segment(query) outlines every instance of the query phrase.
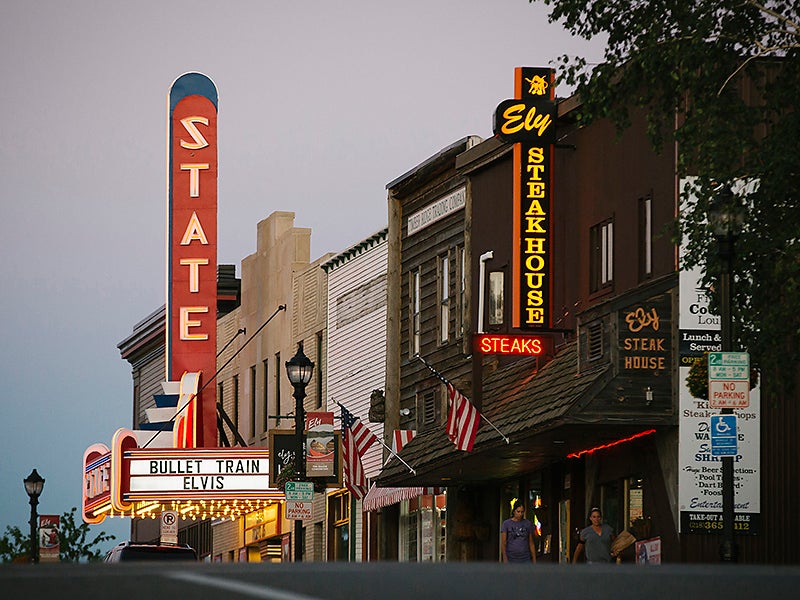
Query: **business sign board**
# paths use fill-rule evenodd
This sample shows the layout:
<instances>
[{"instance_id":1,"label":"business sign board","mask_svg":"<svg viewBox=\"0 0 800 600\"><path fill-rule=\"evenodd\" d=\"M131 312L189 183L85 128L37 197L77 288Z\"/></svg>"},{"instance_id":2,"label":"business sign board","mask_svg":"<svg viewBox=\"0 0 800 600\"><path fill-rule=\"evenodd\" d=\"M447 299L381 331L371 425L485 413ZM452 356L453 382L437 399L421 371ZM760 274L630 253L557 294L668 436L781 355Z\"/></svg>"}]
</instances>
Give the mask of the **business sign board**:
<instances>
[{"instance_id":1,"label":"business sign board","mask_svg":"<svg viewBox=\"0 0 800 600\"><path fill-rule=\"evenodd\" d=\"M515 97L499 104L494 115L494 132L502 141L513 144L514 191L513 196L513 232L514 246L512 265L512 326L521 329L546 329L552 326L552 204L553 158L557 112L555 100L554 70L547 68L517 67L515 71Z\"/></svg>"},{"instance_id":2,"label":"business sign board","mask_svg":"<svg viewBox=\"0 0 800 600\"><path fill-rule=\"evenodd\" d=\"M111 451L105 444L94 444L87 449L84 454L83 465L82 515L84 522L94 524L102 522L105 517L104 509L110 509L111 487Z\"/></svg>"},{"instance_id":3,"label":"business sign board","mask_svg":"<svg viewBox=\"0 0 800 600\"><path fill-rule=\"evenodd\" d=\"M422 209L410 215L407 221L407 235L410 236L420 231L438 221L464 208L466 204L466 188L462 186L438 199L433 202Z\"/></svg>"},{"instance_id":4,"label":"business sign board","mask_svg":"<svg viewBox=\"0 0 800 600\"><path fill-rule=\"evenodd\" d=\"M217 90L212 81L201 73L187 73L178 78L171 86L168 97L168 219L166 376L168 381L178 380L187 372L200 373L202 392L185 411L192 416L185 423L197 429L188 433L181 442L184 447L217 447L216 386L202 386L216 372L217 232Z\"/></svg>"},{"instance_id":5,"label":"business sign board","mask_svg":"<svg viewBox=\"0 0 800 600\"><path fill-rule=\"evenodd\" d=\"M482 354L522 355L527 356L539 356L553 352L553 342L552 337L523 335L491 334L475 334L473 338L473 347L476 352Z\"/></svg>"},{"instance_id":6,"label":"business sign board","mask_svg":"<svg viewBox=\"0 0 800 600\"><path fill-rule=\"evenodd\" d=\"M691 366L707 352L721 351L720 318L711 311L707 291L701 286L702 270L680 270L679 277L679 383L679 460L678 493L681 533L706 533L719 534L723 531L721 457L712 452L711 419L719 415L707 399L693 397L686 382ZM750 393L750 408L737 410L736 438L737 452L733 457L734 469L734 529L737 534L758 534L760 526L760 387L755 387Z\"/></svg>"}]
</instances>

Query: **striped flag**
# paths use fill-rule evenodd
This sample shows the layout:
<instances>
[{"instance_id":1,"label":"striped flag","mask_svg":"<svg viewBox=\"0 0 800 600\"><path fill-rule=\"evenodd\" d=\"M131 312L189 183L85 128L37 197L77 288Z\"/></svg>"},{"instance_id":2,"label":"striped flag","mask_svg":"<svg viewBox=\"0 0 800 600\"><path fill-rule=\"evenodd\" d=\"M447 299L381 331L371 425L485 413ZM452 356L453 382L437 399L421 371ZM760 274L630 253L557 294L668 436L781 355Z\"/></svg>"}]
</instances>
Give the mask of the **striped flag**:
<instances>
[{"instance_id":1,"label":"striped flag","mask_svg":"<svg viewBox=\"0 0 800 600\"><path fill-rule=\"evenodd\" d=\"M364 497L368 489L361 458L370 446L377 441L376 436L356 417L340 403L343 441L343 462L346 479L346 486L357 500Z\"/></svg>"},{"instance_id":2,"label":"striped flag","mask_svg":"<svg viewBox=\"0 0 800 600\"><path fill-rule=\"evenodd\" d=\"M405 445L413 439L417 433L416 430L403 430L397 429L393 431L392 448L392 452L399 453Z\"/></svg>"},{"instance_id":3,"label":"striped flag","mask_svg":"<svg viewBox=\"0 0 800 600\"><path fill-rule=\"evenodd\" d=\"M448 436L458 450L471 451L475 440L480 422L480 414L466 397L461 394L451 383L447 381L446 386L448 390L449 398L448 421Z\"/></svg>"}]
</instances>

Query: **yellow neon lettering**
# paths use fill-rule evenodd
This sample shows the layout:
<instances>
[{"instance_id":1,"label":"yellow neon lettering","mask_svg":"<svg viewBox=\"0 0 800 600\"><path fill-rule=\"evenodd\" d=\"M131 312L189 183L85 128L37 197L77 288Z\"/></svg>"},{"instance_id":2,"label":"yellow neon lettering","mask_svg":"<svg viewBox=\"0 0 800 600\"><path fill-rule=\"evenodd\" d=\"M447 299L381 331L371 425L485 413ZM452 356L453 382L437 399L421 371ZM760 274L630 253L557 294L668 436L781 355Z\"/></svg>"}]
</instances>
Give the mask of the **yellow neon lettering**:
<instances>
[{"instance_id":1,"label":"yellow neon lettering","mask_svg":"<svg viewBox=\"0 0 800 600\"><path fill-rule=\"evenodd\" d=\"M547 251L544 246L547 238L530 238L525 238L525 242L527 243L527 248L525 251L526 254L543 254Z\"/></svg>"},{"instance_id":2,"label":"yellow neon lettering","mask_svg":"<svg viewBox=\"0 0 800 600\"><path fill-rule=\"evenodd\" d=\"M189 245L192 241L197 240L203 245L207 245L208 241L198 217L197 216L196 212L193 212L180 243L182 245Z\"/></svg>"},{"instance_id":3,"label":"yellow neon lettering","mask_svg":"<svg viewBox=\"0 0 800 600\"><path fill-rule=\"evenodd\" d=\"M527 226L526 233L548 233L545 229L541 227L540 223L545 220L545 217L541 217L533 218L529 217L526 218Z\"/></svg>"},{"instance_id":4,"label":"yellow neon lettering","mask_svg":"<svg viewBox=\"0 0 800 600\"><path fill-rule=\"evenodd\" d=\"M532 271L539 271L543 269L545 264L544 258L541 256L536 254L532 254L526 258L525 264L526 268Z\"/></svg>"},{"instance_id":5,"label":"yellow neon lettering","mask_svg":"<svg viewBox=\"0 0 800 600\"><path fill-rule=\"evenodd\" d=\"M528 163L540 163L544 161L544 149L541 147L531 147L528 151Z\"/></svg>"},{"instance_id":6,"label":"yellow neon lettering","mask_svg":"<svg viewBox=\"0 0 800 600\"><path fill-rule=\"evenodd\" d=\"M501 128L501 132L505 134L512 134L518 132L524 125L521 115L525 107L525 105L521 103L510 106L503 113L504 122Z\"/></svg>"},{"instance_id":7,"label":"yellow neon lettering","mask_svg":"<svg viewBox=\"0 0 800 600\"><path fill-rule=\"evenodd\" d=\"M200 196L200 179L199 174L200 170L206 170L210 168L209 163L182 163L179 169L190 172L190 197L195 198Z\"/></svg>"},{"instance_id":8,"label":"yellow neon lettering","mask_svg":"<svg viewBox=\"0 0 800 600\"><path fill-rule=\"evenodd\" d=\"M209 310L207 306L196 306L192 307L180 307L180 321L179 325L180 339L184 341L201 340L207 340L209 335L202 333L190 333L190 328L202 326L202 322L198 320L194 320L190 319L191 315L196 314L208 313Z\"/></svg>"},{"instance_id":9,"label":"yellow neon lettering","mask_svg":"<svg viewBox=\"0 0 800 600\"><path fill-rule=\"evenodd\" d=\"M190 277L189 280L190 283L189 288L189 292L195 293L199 292L199 265L209 265L209 260L200 258L193 258L189 259L181 259L179 263L183 266L189 266Z\"/></svg>"},{"instance_id":10,"label":"yellow neon lettering","mask_svg":"<svg viewBox=\"0 0 800 600\"><path fill-rule=\"evenodd\" d=\"M209 122L206 117L198 116L189 116L179 120L194 141L195 142L187 142L182 139L180 141L181 147L188 149L200 149L209 145L205 138L195 125L196 122L208 126Z\"/></svg>"}]
</instances>

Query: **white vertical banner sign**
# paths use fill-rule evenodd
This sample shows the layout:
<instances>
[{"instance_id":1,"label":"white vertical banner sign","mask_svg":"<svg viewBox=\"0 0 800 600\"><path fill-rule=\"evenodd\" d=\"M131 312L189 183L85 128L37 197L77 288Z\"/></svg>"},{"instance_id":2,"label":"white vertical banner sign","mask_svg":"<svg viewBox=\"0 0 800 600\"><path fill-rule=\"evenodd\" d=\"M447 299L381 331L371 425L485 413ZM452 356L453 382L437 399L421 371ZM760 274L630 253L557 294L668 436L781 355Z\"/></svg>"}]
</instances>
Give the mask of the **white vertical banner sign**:
<instances>
[{"instance_id":1,"label":"white vertical banner sign","mask_svg":"<svg viewBox=\"0 0 800 600\"><path fill-rule=\"evenodd\" d=\"M686 382L692 365L707 352L721 352L720 316L710 313L707 292L701 285L702 270L696 269L688 271L680 270L679 277L680 311L679 320L679 459L678 493L680 517L679 521L680 533L722 533L722 483L721 456L713 456L711 438L711 418L720 414L720 410L711 408L708 400L693 397ZM755 387L750 393L749 408L735 410L737 421L737 452L734 458L734 505L735 517L734 530L737 535L758 533L760 522L760 387Z\"/></svg>"}]
</instances>

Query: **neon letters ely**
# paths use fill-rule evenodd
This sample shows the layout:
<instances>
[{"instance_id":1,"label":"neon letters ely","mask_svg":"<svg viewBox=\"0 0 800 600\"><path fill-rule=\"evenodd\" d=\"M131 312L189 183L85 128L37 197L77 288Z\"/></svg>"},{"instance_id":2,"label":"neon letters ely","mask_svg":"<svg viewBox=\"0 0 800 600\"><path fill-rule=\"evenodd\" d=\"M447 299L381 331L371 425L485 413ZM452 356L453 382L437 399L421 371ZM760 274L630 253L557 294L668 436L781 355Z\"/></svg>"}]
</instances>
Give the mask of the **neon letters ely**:
<instances>
[{"instance_id":1,"label":"neon letters ely","mask_svg":"<svg viewBox=\"0 0 800 600\"><path fill-rule=\"evenodd\" d=\"M185 372L201 372L201 384L216 371L216 306L217 218L217 93L213 81L198 73L188 73L175 80L169 95L169 174L167 317L167 380L179 380ZM216 446L215 385L205 387L191 410L195 410L196 434L194 442L201 447Z\"/></svg>"},{"instance_id":2,"label":"neon letters ely","mask_svg":"<svg viewBox=\"0 0 800 600\"><path fill-rule=\"evenodd\" d=\"M503 141L513 143L514 173L514 233L512 315L512 327L525 329L545 329L551 327L552 315L551 305L552 275L551 262L552 150L555 139L555 122L557 110L554 98L554 75L552 69L520 67L515 70L515 98L501 103L494 113L494 132Z\"/></svg>"}]
</instances>

